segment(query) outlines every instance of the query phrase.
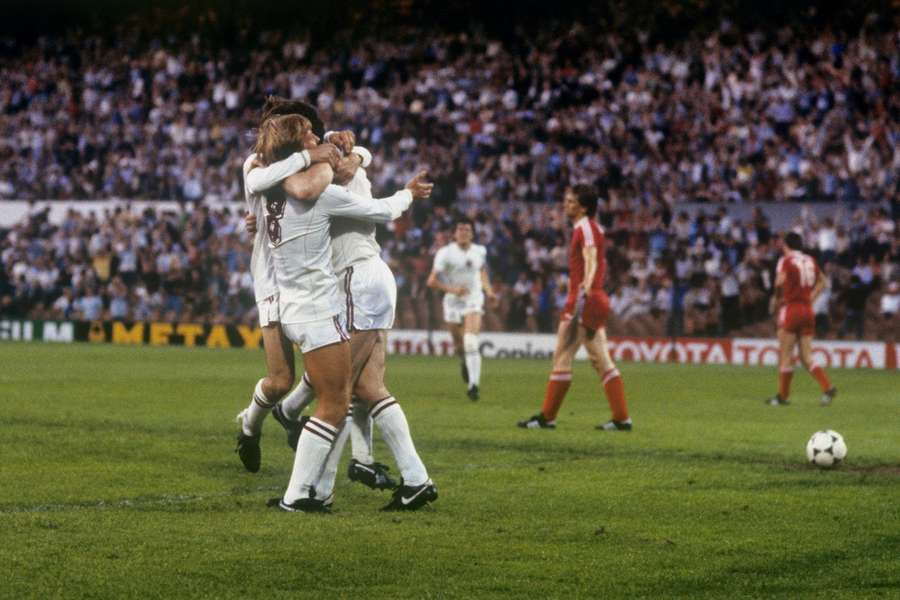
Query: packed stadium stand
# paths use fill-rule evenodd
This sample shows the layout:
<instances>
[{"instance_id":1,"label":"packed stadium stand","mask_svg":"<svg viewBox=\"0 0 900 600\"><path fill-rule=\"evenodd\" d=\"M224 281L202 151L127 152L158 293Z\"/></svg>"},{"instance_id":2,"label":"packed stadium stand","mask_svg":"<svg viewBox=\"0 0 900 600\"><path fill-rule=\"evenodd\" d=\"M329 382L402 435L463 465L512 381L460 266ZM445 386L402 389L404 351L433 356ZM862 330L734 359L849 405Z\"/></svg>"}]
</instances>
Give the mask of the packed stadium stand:
<instances>
[{"instance_id":1,"label":"packed stadium stand","mask_svg":"<svg viewBox=\"0 0 900 600\"><path fill-rule=\"evenodd\" d=\"M440 327L439 299L424 286L435 250L444 244L456 213L475 218L478 241L488 246L491 271L502 293L501 306L486 316L488 329L549 332L565 299L566 227L558 203L566 183L594 183L601 192L600 218L610 241L608 254L614 335L769 335L773 328L767 311L780 231L798 229L832 284L817 304L819 336L898 339L900 140L900 56L896 19L889 14L861 13L846 30L819 26L815 19L795 18L775 27L718 18L703 32L680 38L632 23L625 28L572 16L537 25L525 23L495 32L483 27L399 24L378 37L335 28L325 40L304 29L237 28L226 43L217 35L190 35L190 23L216 28L217 16L212 10L188 17L178 30L136 18L123 20L111 35L62 28L23 44L0 41L0 202L35 201L29 210L0 226L0 312L8 317L253 322L255 309L248 269L249 238L243 228L241 165L252 146L261 104L269 93L314 102L329 129L351 129L375 157L369 173L377 193L389 194L425 164L436 184L433 200L379 235L400 287L399 327ZM62 219L50 219L45 201L121 199L116 208L79 211L77 201Z\"/></svg>"}]
</instances>

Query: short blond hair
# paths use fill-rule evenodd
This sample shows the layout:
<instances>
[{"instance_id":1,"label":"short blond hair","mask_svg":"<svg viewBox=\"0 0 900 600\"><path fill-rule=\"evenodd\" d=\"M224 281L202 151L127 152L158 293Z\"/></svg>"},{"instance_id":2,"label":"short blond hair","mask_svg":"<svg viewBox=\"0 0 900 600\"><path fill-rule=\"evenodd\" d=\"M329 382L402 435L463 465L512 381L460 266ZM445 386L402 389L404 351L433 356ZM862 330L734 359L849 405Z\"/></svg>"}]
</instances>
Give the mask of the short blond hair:
<instances>
[{"instance_id":1,"label":"short blond hair","mask_svg":"<svg viewBox=\"0 0 900 600\"><path fill-rule=\"evenodd\" d=\"M288 157L292 153L303 150L302 142L303 138L312 128L310 121L301 115L283 115L268 118L260 126L254 151L259 162L264 166L268 165Z\"/></svg>"}]
</instances>

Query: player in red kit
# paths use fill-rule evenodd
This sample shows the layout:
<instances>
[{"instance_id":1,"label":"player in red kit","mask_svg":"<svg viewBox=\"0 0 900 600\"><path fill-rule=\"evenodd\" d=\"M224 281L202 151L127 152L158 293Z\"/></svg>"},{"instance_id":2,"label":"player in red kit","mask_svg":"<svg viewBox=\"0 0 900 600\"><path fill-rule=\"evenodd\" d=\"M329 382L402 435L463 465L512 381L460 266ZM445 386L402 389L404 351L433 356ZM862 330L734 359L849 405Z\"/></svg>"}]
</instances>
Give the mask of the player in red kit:
<instances>
[{"instance_id":1,"label":"player in red kit","mask_svg":"<svg viewBox=\"0 0 900 600\"><path fill-rule=\"evenodd\" d=\"M606 269L604 229L593 219L597 209L597 192L592 186L578 185L566 189L563 201L565 214L572 221L574 228L569 255L569 287L567 301L560 319L557 344L554 354L552 371L550 375L541 412L534 416L518 423L519 427L531 429L544 428L555 429L555 420L572 380L572 360L583 344L593 365L601 379L612 414L611 420L596 427L607 431L632 430L632 422L628 414L622 379L609 353L605 328L609 307L609 300L603 289Z\"/></svg>"},{"instance_id":2,"label":"player in red kit","mask_svg":"<svg viewBox=\"0 0 900 600\"><path fill-rule=\"evenodd\" d=\"M826 286L825 278L813 258L802 252L802 240L799 234L790 231L782 241L783 257L779 260L776 271L775 292L772 301L772 309L777 311L777 320L779 347L779 392L766 402L774 406L788 404L793 368L793 355L795 347L799 348L800 361L817 381L822 389L821 405L830 405L837 391L831 384L822 367L813 361L811 346L815 323L815 317L812 302Z\"/></svg>"}]
</instances>

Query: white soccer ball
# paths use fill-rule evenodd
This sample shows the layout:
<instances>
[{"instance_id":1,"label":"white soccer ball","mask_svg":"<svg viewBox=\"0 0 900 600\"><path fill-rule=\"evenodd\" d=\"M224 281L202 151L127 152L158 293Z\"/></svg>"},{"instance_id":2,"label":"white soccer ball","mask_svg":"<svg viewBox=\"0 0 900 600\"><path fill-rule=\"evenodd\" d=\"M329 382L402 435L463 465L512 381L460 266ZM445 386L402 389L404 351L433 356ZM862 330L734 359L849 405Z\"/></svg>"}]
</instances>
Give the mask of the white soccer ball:
<instances>
[{"instance_id":1,"label":"white soccer ball","mask_svg":"<svg viewBox=\"0 0 900 600\"><path fill-rule=\"evenodd\" d=\"M806 452L808 460L813 464L822 468L829 468L840 464L845 458L847 454L847 446L842 436L837 431L830 430L819 431L813 434L806 446Z\"/></svg>"}]
</instances>

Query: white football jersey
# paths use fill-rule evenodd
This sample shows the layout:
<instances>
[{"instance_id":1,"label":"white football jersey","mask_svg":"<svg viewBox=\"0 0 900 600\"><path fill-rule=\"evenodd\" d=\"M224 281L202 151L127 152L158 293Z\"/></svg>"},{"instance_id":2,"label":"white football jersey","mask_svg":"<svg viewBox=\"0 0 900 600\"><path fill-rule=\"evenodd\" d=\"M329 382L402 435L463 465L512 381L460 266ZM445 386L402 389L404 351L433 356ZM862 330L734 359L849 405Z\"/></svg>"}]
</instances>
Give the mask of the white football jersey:
<instances>
[{"instance_id":1,"label":"white football jersey","mask_svg":"<svg viewBox=\"0 0 900 600\"><path fill-rule=\"evenodd\" d=\"M434 262L434 269L440 277L443 283L453 286L465 286L469 291L468 296L479 296L482 292L482 284L481 271L486 265L486 247L476 244L470 244L468 248L464 250L454 241L438 250Z\"/></svg>"},{"instance_id":2,"label":"white football jersey","mask_svg":"<svg viewBox=\"0 0 900 600\"><path fill-rule=\"evenodd\" d=\"M337 279L332 266L332 248L330 227L333 217L344 217L386 223L400 216L412 202L412 194L404 188L388 198L380 199L364 198L336 185L329 185L315 202L304 202L291 199L282 193L280 198L275 194L264 203L267 216L266 231L271 249L280 296L281 323L302 323L330 317L340 312L343 308L338 301Z\"/></svg>"},{"instance_id":3,"label":"white football jersey","mask_svg":"<svg viewBox=\"0 0 900 600\"><path fill-rule=\"evenodd\" d=\"M243 165L244 193L248 211L257 218L257 232L254 237L250 266L250 273L253 280L254 294L257 303L279 292L265 229L265 214L263 191L279 184L283 179L308 166L308 153L296 153L283 160L263 168L250 168L256 156L252 154L246 159Z\"/></svg>"},{"instance_id":4,"label":"white football jersey","mask_svg":"<svg viewBox=\"0 0 900 600\"><path fill-rule=\"evenodd\" d=\"M376 223L355 219L339 218L332 221L331 226L333 261L333 268L336 273L340 273L348 267L372 258L380 256L381 249L376 240ZM364 168L359 167L347 186L348 190L364 198L372 199L371 184Z\"/></svg>"}]
</instances>

